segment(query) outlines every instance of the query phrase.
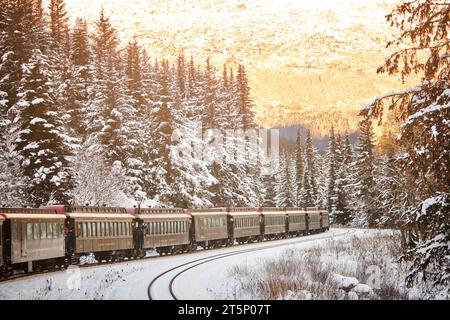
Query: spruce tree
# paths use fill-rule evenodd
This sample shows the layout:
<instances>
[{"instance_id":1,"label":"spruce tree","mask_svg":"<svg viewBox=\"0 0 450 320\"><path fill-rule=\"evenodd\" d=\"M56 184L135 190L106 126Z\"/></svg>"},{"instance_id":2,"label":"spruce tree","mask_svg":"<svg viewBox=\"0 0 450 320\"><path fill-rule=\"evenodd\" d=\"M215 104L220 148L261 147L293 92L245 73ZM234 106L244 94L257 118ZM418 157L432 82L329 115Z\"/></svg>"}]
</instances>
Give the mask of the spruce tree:
<instances>
[{"instance_id":1,"label":"spruce tree","mask_svg":"<svg viewBox=\"0 0 450 320\"><path fill-rule=\"evenodd\" d=\"M44 57L39 50L35 50L28 64L19 90L20 100L16 103L19 114L18 142L16 148L20 156L23 173L30 181L26 189L29 202L36 206L48 203L50 201L56 201L62 203L68 203L69 194L72 184L70 167L68 162L69 150L60 131L61 124L58 120L54 102L50 93L49 82L45 71L48 66Z\"/></svg>"},{"instance_id":2,"label":"spruce tree","mask_svg":"<svg viewBox=\"0 0 450 320\"><path fill-rule=\"evenodd\" d=\"M295 205L299 207L302 205L301 193L303 188L304 163L303 154L303 146L302 146L300 130L297 130L297 133L295 149L295 163L296 175L295 182L296 184Z\"/></svg>"},{"instance_id":3,"label":"spruce tree","mask_svg":"<svg viewBox=\"0 0 450 320\"><path fill-rule=\"evenodd\" d=\"M330 134L330 139L328 151L327 156L328 167L327 178L327 196L326 200L327 210L331 213L333 209L332 204L332 199L336 197L335 191L335 187L337 171L338 167L337 154L338 151L336 139L334 131L334 127L332 127ZM332 218L333 220L333 215Z\"/></svg>"},{"instance_id":4,"label":"spruce tree","mask_svg":"<svg viewBox=\"0 0 450 320\"><path fill-rule=\"evenodd\" d=\"M356 156L355 169L356 167L355 182L356 193L358 201L357 208L357 223L361 225L367 225L370 227L376 227L379 217L379 210L374 206L375 196L375 181L374 177L376 166L374 153L374 137L371 122L364 119L360 124L360 133L357 146L355 150Z\"/></svg>"}]
</instances>

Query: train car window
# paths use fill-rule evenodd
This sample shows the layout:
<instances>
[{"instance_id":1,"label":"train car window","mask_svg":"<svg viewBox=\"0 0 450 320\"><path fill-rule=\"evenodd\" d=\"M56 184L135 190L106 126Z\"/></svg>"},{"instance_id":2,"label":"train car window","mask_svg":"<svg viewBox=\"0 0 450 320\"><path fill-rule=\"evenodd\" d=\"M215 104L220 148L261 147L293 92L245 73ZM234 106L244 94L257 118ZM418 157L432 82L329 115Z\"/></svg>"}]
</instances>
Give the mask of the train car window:
<instances>
[{"instance_id":1,"label":"train car window","mask_svg":"<svg viewBox=\"0 0 450 320\"><path fill-rule=\"evenodd\" d=\"M86 237L88 237L88 238L92 236L92 234L91 223L87 222L86 224L87 228L87 232Z\"/></svg>"},{"instance_id":2,"label":"train car window","mask_svg":"<svg viewBox=\"0 0 450 320\"><path fill-rule=\"evenodd\" d=\"M33 240L33 224L29 223L27 225L27 240ZM1 241L1 237L0 239Z\"/></svg>"},{"instance_id":3,"label":"train car window","mask_svg":"<svg viewBox=\"0 0 450 320\"><path fill-rule=\"evenodd\" d=\"M41 223L40 226L40 239L45 239L47 236L46 227L46 223Z\"/></svg>"},{"instance_id":4,"label":"train car window","mask_svg":"<svg viewBox=\"0 0 450 320\"><path fill-rule=\"evenodd\" d=\"M104 235L105 237L109 237L110 233L109 222L104 222Z\"/></svg>"},{"instance_id":5,"label":"train car window","mask_svg":"<svg viewBox=\"0 0 450 320\"><path fill-rule=\"evenodd\" d=\"M47 223L47 237L48 239L52 239L53 237L53 224L51 223Z\"/></svg>"},{"instance_id":6,"label":"train car window","mask_svg":"<svg viewBox=\"0 0 450 320\"><path fill-rule=\"evenodd\" d=\"M115 227L115 236L119 236L119 229L118 222L116 222L114 223Z\"/></svg>"},{"instance_id":7,"label":"train car window","mask_svg":"<svg viewBox=\"0 0 450 320\"><path fill-rule=\"evenodd\" d=\"M86 223L82 223L82 236L83 238L87 237L87 227Z\"/></svg>"},{"instance_id":8,"label":"train car window","mask_svg":"<svg viewBox=\"0 0 450 320\"><path fill-rule=\"evenodd\" d=\"M94 237L98 237L100 232L99 232L98 228L98 224L97 222L93 222L92 225L93 235Z\"/></svg>"},{"instance_id":9,"label":"train car window","mask_svg":"<svg viewBox=\"0 0 450 320\"><path fill-rule=\"evenodd\" d=\"M52 238L57 239L55 238L59 238L58 232L59 226L59 224L55 223L53 223L52 226Z\"/></svg>"},{"instance_id":10,"label":"train car window","mask_svg":"<svg viewBox=\"0 0 450 320\"><path fill-rule=\"evenodd\" d=\"M32 239L34 240L38 239L39 233L39 224L37 223L32 223L31 225L33 226L32 229L33 234Z\"/></svg>"}]
</instances>

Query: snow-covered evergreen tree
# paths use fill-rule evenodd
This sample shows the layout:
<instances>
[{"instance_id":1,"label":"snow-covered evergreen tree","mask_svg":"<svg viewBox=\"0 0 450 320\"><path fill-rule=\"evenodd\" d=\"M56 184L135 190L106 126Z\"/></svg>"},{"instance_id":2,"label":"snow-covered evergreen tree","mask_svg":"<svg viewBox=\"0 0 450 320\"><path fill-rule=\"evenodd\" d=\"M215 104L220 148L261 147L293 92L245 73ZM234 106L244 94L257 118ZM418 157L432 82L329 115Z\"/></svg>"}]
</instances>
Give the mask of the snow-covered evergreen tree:
<instances>
[{"instance_id":1,"label":"snow-covered evergreen tree","mask_svg":"<svg viewBox=\"0 0 450 320\"><path fill-rule=\"evenodd\" d=\"M70 155L70 150L66 142L64 134L60 131L61 123L57 117L58 115L49 85L48 70L48 65L44 55L37 48L28 63L23 65L24 73L18 93L19 100L16 104L18 114L16 119L18 134L16 149L20 156L23 173L30 181L26 188L26 194L30 203L37 206L47 203L51 200L66 204L70 198L68 194L72 185L70 165L68 159Z\"/></svg>"},{"instance_id":2,"label":"snow-covered evergreen tree","mask_svg":"<svg viewBox=\"0 0 450 320\"><path fill-rule=\"evenodd\" d=\"M295 193L295 197L294 201L295 205L299 207L302 206L303 201L302 200L301 195L303 187L304 164L303 146L302 145L300 130L297 130L296 142L295 147L295 186L296 184Z\"/></svg>"}]
</instances>

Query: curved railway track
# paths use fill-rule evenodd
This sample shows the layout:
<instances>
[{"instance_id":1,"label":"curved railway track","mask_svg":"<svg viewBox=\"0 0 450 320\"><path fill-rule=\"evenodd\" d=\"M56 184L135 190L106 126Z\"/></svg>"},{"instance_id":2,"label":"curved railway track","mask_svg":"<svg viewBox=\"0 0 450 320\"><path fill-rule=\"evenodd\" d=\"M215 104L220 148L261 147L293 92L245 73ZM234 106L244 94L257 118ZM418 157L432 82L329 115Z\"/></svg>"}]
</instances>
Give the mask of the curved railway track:
<instances>
[{"instance_id":1,"label":"curved railway track","mask_svg":"<svg viewBox=\"0 0 450 320\"><path fill-rule=\"evenodd\" d=\"M339 234L327 234L323 236L312 239L307 239L303 238L296 241L279 243L271 245L267 245L259 248L244 249L226 253L218 254L190 261L169 269L161 273L152 280L147 289L147 293L150 300L156 300L155 294L152 294L152 289L156 286L158 282L163 280L167 275L169 278L168 290L170 297L174 300L179 300L174 290L174 283L182 274L199 266L208 263L232 256L240 255L246 253L259 251L303 243L311 241L344 236L355 233L355 230L351 229ZM174 272L176 272L173 276L169 275ZM182 270L177 271L178 269Z\"/></svg>"}]
</instances>

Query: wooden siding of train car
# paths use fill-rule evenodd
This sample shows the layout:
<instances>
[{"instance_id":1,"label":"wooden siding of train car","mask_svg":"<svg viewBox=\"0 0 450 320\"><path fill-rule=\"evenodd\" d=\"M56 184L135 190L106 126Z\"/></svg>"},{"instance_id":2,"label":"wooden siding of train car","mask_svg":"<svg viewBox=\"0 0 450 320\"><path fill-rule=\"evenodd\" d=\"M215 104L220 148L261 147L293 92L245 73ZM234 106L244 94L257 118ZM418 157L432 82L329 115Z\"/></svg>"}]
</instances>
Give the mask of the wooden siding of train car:
<instances>
[{"instance_id":1,"label":"wooden siding of train car","mask_svg":"<svg viewBox=\"0 0 450 320\"><path fill-rule=\"evenodd\" d=\"M158 215L151 217L147 215L145 218L141 218L144 224L147 224L147 231L144 237L144 241L143 248L146 249L190 244L190 238L189 234L190 224L190 216L172 217L165 217ZM179 223L178 227L182 227L180 231L173 227L170 223L175 223ZM164 223L168 223L170 225L164 225ZM159 226L155 224L159 222Z\"/></svg>"},{"instance_id":2,"label":"wooden siding of train car","mask_svg":"<svg viewBox=\"0 0 450 320\"><path fill-rule=\"evenodd\" d=\"M65 253L64 226L64 219L40 219L36 218L30 219L19 219L11 218L11 263L13 264L57 258L64 257ZM48 232L48 224L52 224L52 233L51 238ZM46 229L45 236L41 229L45 225ZM53 235L53 228L59 228ZM39 232L36 231L39 227Z\"/></svg>"},{"instance_id":3,"label":"wooden siding of train car","mask_svg":"<svg viewBox=\"0 0 450 320\"><path fill-rule=\"evenodd\" d=\"M221 214L217 213L213 214L201 213L203 214L193 214L194 223L195 229L195 238L197 242L209 241L216 240L228 239L227 213ZM210 221L217 221L214 219L220 219L221 223L218 227L214 222L214 226L211 226Z\"/></svg>"},{"instance_id":4,"label":"wooden siding of train car","mask_svg":"<svg viewBox=\"0 0 450 320\"><path fill-rule=\"evenodd\" d=\"M3 254L4 251L3 250L3 217L0 217L0 270L2 270L2 266L4 265Z\"/></svg>"},{"instance_id":5,"label":"wooden siding of train car","mask_svg":"<svg viewBox=\"0 0 450 320\"><path fill-rule=\"evenodd\" d=\"M281 212L279 213L264 213L263 211L264 221L264 234L266 235L277 234L286 233L286 212L279 211ZM276 220L277 221L272 221L272 220Z\"/></svg>"},{"instance_id":6,"label":"wooden siding of train car","mask_svg":"<svg viewBox=\"0 0 450 320\"><path fill-rule=\"evenodd\" d=\"M295 212L288 212L289 226L289 232L306 231L306 212L299 212L293 211Z\"/></svg>"},{"instance_id":7,"label":"wooden siding of train car","mask_svg":"<svg viewBox=\"0 0 450 320\"><path fill-rule=\"evenodd\" d=\"M235 239L250 237L259 236L261 231L260 228L260 223L261 215L258 213L255 214L243 213L242 214L230 213L234 220L233 227L234 227L233 234Z\"/></svg>"},{"instance_id":8,"label":"wooden siding of train car","mask_svg":"<svg viewBox=\"0 0 450 320\"><path fill-rule=\"evenodd\" d=\"M319 230L321 228L320 223L320 211L308 211L309 220L308 221L308 227L309 231Z\"/></svg>"},{"instance_id":9,"label":"wooden siding of train car","mask_svg":"<svg viewBox=\"0 0 450 320\"><path fill-rule=\"evenodd\" d=\"M108 218L76 218L75 221L76 249L77 254L83 253L100 252L126 250L130 250L134 248L133 239L132 219ZM94 223L96 227L96 233L92 232L92 226ZM122 223L122 232L120 232L120 225L118 223ZM88 230L88 222L90 225L91 231ZM108 224L108 229L106 233L106 229L106 224ZM83 227L85 223L87 227ZM99 225L101 229L97 229ZM125 231L124 226L127 228Z\"/></svg>"}]
</instances>

